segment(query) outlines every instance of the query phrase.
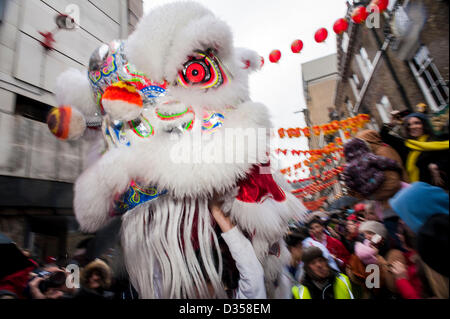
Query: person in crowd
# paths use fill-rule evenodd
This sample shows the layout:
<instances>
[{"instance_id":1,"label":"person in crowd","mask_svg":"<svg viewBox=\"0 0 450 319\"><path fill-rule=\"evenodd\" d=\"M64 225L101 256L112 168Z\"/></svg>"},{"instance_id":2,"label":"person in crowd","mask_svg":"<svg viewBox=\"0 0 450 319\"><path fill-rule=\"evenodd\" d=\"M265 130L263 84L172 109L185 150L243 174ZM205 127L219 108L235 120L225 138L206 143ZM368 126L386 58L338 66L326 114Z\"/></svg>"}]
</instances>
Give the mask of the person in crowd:
<instances>
[{"instance_id":1,"label":"person in crowd","mask_svg":"<svg viewBox=\"0 0 450 319\"><path fill-rule=\"evenodd\" d=\"M367 143L372 153L378 156L382 156L390 159L395 161L399 165L401 172L400 177L403 182L408 182L408 176L404 167L402 159L396 150L382 140L381 135L377 131L373 130L364 130L359 132L355 136L355 138L359 138ZM389 188L388 185L385 185L385 188ZM394 173L399 174L398 171Z\"/></svg>"},{"instance_id":2,"label":"person in crowd","mask_svg":"<svg viewBox=\"0 0 450 319\"><path fill-rule=\"evenodd\" d=\"M325 233L325 229L322 222L318 219L314 219L308 223L308 227L310 234L311 238L325 246L331 254L335 260L340 269L344 269L348 262L350 255L348 251L342 243L337 239L330 236Z\"/></svg>"},{"instance_id":3,"label":"person in crowd","mask_svg":"<svg viewBox=\"0 0 450 319\"><path fill-rule=\"evenodd\" d=\"M361 260L365 265L374 264L378 264L377 257L379 255L384 256L388 250L387 243L388 233L386 229L382 223L374 221L367 221L362 223L359 227L359 232L365 237L363 243L359 243L359 242L355 244L355 253Z\"/></svg>"},{"instance_id":4,"label":"person in crowd","mask_svg":"<svg viewBox=\"0 0 450 319\"><path fill-rule=\"evenodd\" d=\"M449 140L440 141L434 136L432 128L427 116L422 113L413 113L404 118L405 139L391 131L389 126L384 125L380 133L381 138L398 152L402 160L407 172L409 181L414 182L421 181L448 189L448 158Z\"/></svg>"},{"instance_id":5,"label":"person in crowd","mask_svg":"<svg viewBox=\"0 0 450 319\"><path fill-rule=\"evenodd\" d=\"M439 298L449 298L449 269L450 267L448 254L443 252L448 250L449 246L448 242L449 214L449 195L442 188L422 182L416 182L409 187L402 190L393 197L389 202L393 209L404 223L417 237L417 250L424 266L426 276L435 296Z\"/></svg>"},{"instance_id":6,"label":"person in crowd","mask_svg":"<svg viewBox=\"0 0 450 319\"><path fill-rule=\"evenodd\" d=\"M225 216L225 214L221 208L222 204L214 199L210 204L209 209L222 234L221 237L225 242L226 246L222 248L222 256L227 248L238 272L238 276L234 276L230 274L229 278L221 277L229 297L236 299L263 299L267 298L267 294L264 281L264 271L249 240L244 235L237 226L233 224L229 216ZM214 297L214 289L209 285L211 297ZM225 268L232 268L231 265Z\"/></svg>"},{"instance_id":7,"label":"person in crowd","mask_svg":"<svg viewBox=\"0 0 450 319\"><path fill-rule=\"evenodd\" d=\"M423 295L422 280L419 274L420 260L415 250L410 246L413 246L409 232L406 229L400 230L403 234L398 234L405 246L405 253L398 250L392 250L389 255L387 261L389 269L390 275L387 280L387 284L389 288L393 293L398 293L402 299L420 299Z\"/></svg>"},{"instance_id":8,"label":"person in crowd","mask_svg":"<svg viewBox=\"0 0 450 319\"><path fill-rule=\"evenodd\" d=\"M363 237L359 232L359 228L360 222L355 214L351 214L353 215L348 216L346 220L346 226L345 231L346 229L344 236L341 236L341 241L350 254L354 254L354 247L357 242L362 242L364 238Z\"/></svg>"},{"instance_id":9,"label":"person in crowd","mask_svg":"<svg viewBox=\"0 0 450 319\"><path fill-rule=\"evenodd\" d=\"M321 250L316 247L309 247L303 251L302 257L302 261L304 265L305 273L300 285L295 285L292 289L292 293L295 299L317 299L321 300L344 299L354 299L350 281L347 276L332 269L329 265Z\"/></svg>"},{"instance_id":10,"label":"person in crowd","mask_svg":"<svg viewBox=\"0 0 450 319\"><path fill-rule=\"evenodd\" d=\"M305 226L302 225L291 228L288 234L285 238L286 245L291 257L289 264L285 265L279 284L276 290L275 297L277 299L292 299L292 286L298 284L305 274L302 259L303 251L308 248L315 247L321 250L324 257L327 261L331 269L337 272L339 269L334 259L326 247L320 243L309 237L309 229Z\"/></svg>"},{"instance_id":11,"label":"person in crowd","mask_svg":"<svg viewBox=\"0 0 450 319\"><path fill-rule=\"evenodd\" d=\"M112 277L112 273L110 268L107 263L102 260L97 258L84 267L81 272L81 287L77 294L75 295L75 299L113 299L113 293L107 290L111 285Z\"/></svg>"},{"instance_id":12,"label":"person in crowd","mask_svg":"<svg viewBox=\"0 0 450 319\"><path fill-rule=\"evenodd\" d=\"M342 174L345 183L348 188L366 199L381 200L389 198L401 188L399 173L401 169L397 162L386 157L376 155L371 152L367 143L359 138L354 138L344 144L344 153L347 163ZM387 171L397 173L398 178L391 178L390 175L386 175Z\"/></svg>"},{"instance_id":13,"label":"person in crowd","mask_svg":"<svg viewBox=\"0 0 450 319\"><path fill-rule=\"evenodd\" d=\"M393 298L392 288L386 285L390 272L390 266L389 262L392 251L389 246L389 236L387 230L382 223L375 221L366 221L359 226L359 231L364 237L364 241L355 243L355 252L353 257L350 263L352 268L348 269L350 278L356 277L358 282L363 290L362 294L367 298L384 299L388 299ZM370 288L365 286L365 280L370 273L370 269L366 266L378 266L380 276L379 281L379 287Z\"/></svg>"},{"instance_id":14,"label":"person in crowd","mask_svg":"<svg viewBox=\"0 0 450 319\"><path fill-rule=\"evenodd\" d=\"M67 274L65 269L50 264L43 267L32 280L28 283L30 297L33 299L60 299L71 298L74 292L74 290L67 287L66 282Z\"/></svg>"}]
</instances>

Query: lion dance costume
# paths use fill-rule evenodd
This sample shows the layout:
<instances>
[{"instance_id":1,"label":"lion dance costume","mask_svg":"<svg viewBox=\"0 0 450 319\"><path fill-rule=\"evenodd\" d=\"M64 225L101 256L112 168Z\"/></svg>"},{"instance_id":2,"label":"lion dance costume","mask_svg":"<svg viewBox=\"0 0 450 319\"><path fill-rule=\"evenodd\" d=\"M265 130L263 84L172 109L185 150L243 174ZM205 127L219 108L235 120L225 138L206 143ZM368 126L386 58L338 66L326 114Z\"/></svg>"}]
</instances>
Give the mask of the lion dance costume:
<instances>
[{"instance_id":1,"label":"lion dance costume","mask_svg":"<svg viewBox=\"0 0 450 319\"><path fill-rule=\"evenodd\" d=\"M91 162L75 183L74 211L81 228L91 233L106 225L112 216L122 215L121 243L126 267L132 283L142 298L208 298L207 282L213 285L216 297L226 297L223 283L221 279L224 262L208 204L212 197L220 197L223 202L222 209L251 241L256 254L264 268L268 297L288 253L282 242L290 220L302 220L306 210L300 201L291 194L286 183L270 171L268 139L271 126L267 107L249 100L248 75L262 66L264 60L251 50L233 47L231 31L227 25L202 6L195 3L174 3L159 7L142 19L134 33L126 41L115 41L96 50L90 59L88 76L76 70L68 70L58 77L56 97L60 107L53 109L48 116L48 125L53 134L62 139L89 138L96 157L89 156Z\"/></svg>"}]
</instances>

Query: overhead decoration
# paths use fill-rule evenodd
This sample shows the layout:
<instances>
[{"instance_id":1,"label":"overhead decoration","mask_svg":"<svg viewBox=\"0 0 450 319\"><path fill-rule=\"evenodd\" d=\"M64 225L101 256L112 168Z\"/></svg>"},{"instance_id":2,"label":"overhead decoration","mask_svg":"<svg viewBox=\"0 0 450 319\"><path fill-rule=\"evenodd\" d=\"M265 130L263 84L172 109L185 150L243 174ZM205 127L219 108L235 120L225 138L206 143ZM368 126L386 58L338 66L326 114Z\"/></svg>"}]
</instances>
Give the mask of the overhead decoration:
<instances>
[{"instance_id":1,"label":"overhead decoration","mask_svg":"<svg viewBox=\"0 0 450 319\"><path fill-rule=\"evenodd\" d=\"M329 135L334 134L341 129L345 130L352 129L363 128L365 124L370 121L370 116L366 114L358 114L357 116L339 121L333 121L329 123L321 125L312 126L313 134L319 136L323 132L324 135ZM280 138L285 138L286 136L290 138L298 138L302 136L306 137L310 137L311 135L310 129L308 127L304 128L287 128L289 129L282 128L278 129L278 133Z\"/></svg>"},{"instance_id":2,"label":"overhead decoration","mask_svg":"<svg viewBox=\"0 0 450 319\"><path fill-rule=\"evenodd\" d=\"M366 7L362 6L357 6L353 11L351 17L354 23L359 24L364 23L366 20L368 16L368 11L367 13Z\"/></svg>"},{"instance_id":3,"label":"overhead decoration","mask_svg":"<svg viewBox=\"0 0 450 319\"><path fill-rule=\"evenodd\" d=\"M389 0L372 0L368 7L370 12L371 12L377 7L379 12L381 13L385 11L388 8L389 4Z\"/></svg>"},{"instance_id":4,"label":"overhead decoration","mask_svg":"<svg viewBox=\"0 0 450 319\"><path fill-rule=\"evenodd\" d=\"M316 31L314 38L316 42L320 43L324 42L327 38L328 36L328 32L326 28L321 28Z\"/></svg>"},{"instance_id":5,"label":"overhead decoration","mask_svg":"<svg viewBox=\"0 0 450 319\"><path fill-rule=\"evenodd\" d=\"M281 58L281 54L280 50L274 50L270 53L269 58L270 62L275 63L277 63Z\"/></svg>"},{"instance_id":6,"label":"overhead decoration","mask_svg":"<svg viewBox=\"0 0 450 319\"><path fill-rule=\"evenodd\" d=\"M304 188L302 188L292 191L292 192L296 197L301 198L305 196L314 194L322 191L332 186L338 182L338 180L333 180L331 181L326 183L309 185Z\"/></svg>"},{"instance_id":7,"label":"overhead decoration","mask_svg":"<svg viewBox=\"0 0 450 319\"><path fill-rule=\"evenodd\" d=\"M291 45L291 49L293 53L300 53L303 48L303 42L301 40L297 39L298 40L294 40Z\"/></svg>"},{"instance_id":8,"label":"overhead decoration","mask_svg":"<svg viewBox=\"0 0 450 319\"><path fill-rule=\"evenodd\" d=\"M341 18L336 21L333 26L333 31L337 34L341 34L347 31L349 25L348 21L344 18Z\"/></svg>"}]
</instances>

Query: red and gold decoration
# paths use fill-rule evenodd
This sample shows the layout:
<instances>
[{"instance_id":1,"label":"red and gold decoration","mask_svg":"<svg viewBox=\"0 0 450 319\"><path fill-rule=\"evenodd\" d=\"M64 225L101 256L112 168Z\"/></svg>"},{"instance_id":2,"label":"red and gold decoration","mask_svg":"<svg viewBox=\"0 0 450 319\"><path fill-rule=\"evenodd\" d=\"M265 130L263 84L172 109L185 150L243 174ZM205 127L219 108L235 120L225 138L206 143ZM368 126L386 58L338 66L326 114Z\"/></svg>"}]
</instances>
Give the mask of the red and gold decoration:
<instances>
[{"instance_id":1,"label":"red and gold decoration","mask_svg":"<svg viewBox=\"0 0 450 319\"><path fill-rule=\"evenodd\" d=\"M341 18L336 21L333 26L333 31L337 34L341 34L346 31L347 31L349 24L347 20L343 18Z\"/></svg>"},{"instance_id":2,"label":"red and gold decoration","mask_svg":"<svg viewBox=\"0 0 450 319\"><path fill-rule=\"evenodd\" d=\"M274 50L270 53L269 58L270 62L273 63L278 63L278 62L281 58L281 54L280 50Z\"/></svg>"},{"instance_id":3,"label":"red and gold decoration","mask_svg":"<svg viewBox=\"0 0 450 319\"><path fill-rule=\"evenodd\" d=\"M331 135L336 133L339 129L348 130L354 130L359 128L363 128L366 123L370 122L370 116L366 114L358 114L357 116L343 120L339 121L334 121L326 124L313 126L312 129L314 135L319 136L323 132L324 135ZM308 127L304 128L287 128L289 129L282 128L278 129L278 133L280 138L286 138L284 137L293 138L298 138L302 136L306 137L310 137L311 135L310 129Z\"/></svg>"},{"instance_id":4,"label":"red and gold decoration","mask_svg":"<svg viewBox=\"0 0 450 319\"><path fill-rule=\"evenodd\" d=\"M303 42L301 40L297 39L293 41L291 45L291 49L293 53L300 53L303 48Z\"/></svg>"},{"instance_id":5,"label":"red and gold decoration","mask_svg":"<svg viewBox=\"0 0 450 319\"><path fill-rule=\"evenodd\" d=\"M317 43L321 43L325 41L326 40L328 36L328 32L326 28L321 28L317 30L314 36L314 38Z\"/></svg>"},{"instance_id":6,"label":"red and gold decoration","mask_svg":"<svg viewBox=\"0 0 450 319\"><path fill-rule=\"evenodd\" d=\"M368 11L367 13L366 7L362 6L357 6L353 11L351 17L353 22L357 24L361 24L365 22L368 16Z\"/></svg>"},{"instance_id":7,"label":"red and gold decoration","mask_svg":"<svg viewBox=\"0 0 450 319\"><path fill-rule=\"evenodd\" d=\"M370 12L377 10L381 13L385 11L388 8L389 4L389 0L372 0L368 7Z\"/></svg>"}]
</instances>

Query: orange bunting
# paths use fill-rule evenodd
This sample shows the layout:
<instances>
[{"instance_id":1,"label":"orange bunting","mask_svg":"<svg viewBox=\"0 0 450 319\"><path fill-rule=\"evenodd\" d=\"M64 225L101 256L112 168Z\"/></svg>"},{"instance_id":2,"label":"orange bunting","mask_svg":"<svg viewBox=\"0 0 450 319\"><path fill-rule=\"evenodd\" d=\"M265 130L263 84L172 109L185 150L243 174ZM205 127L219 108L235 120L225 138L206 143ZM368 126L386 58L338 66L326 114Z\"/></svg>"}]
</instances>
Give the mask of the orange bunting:
<instances>
[{"instance_id":1,"label":"orange bunting","mask_svg":"<svg viewBox=\"0 0 450 319\"><path fill-rule=\"evenodd\" d=\"M312 127L313 135L318 136L323 132L324 135L331 135L336 133L340 129L346 130L349 129L356 133L358 128L363 128L370 120L370 116L367 114L358 114L356 116L339 121L335 120L329 123L321 125L315 125ZM287 136L286 135L290 138L297 137L301 137L303 132L303 136L308 138L312 135L309 127L304 128L289 128L287 129L281 128L277 131L281 139Z\"/></svg>"}]
</instances>

